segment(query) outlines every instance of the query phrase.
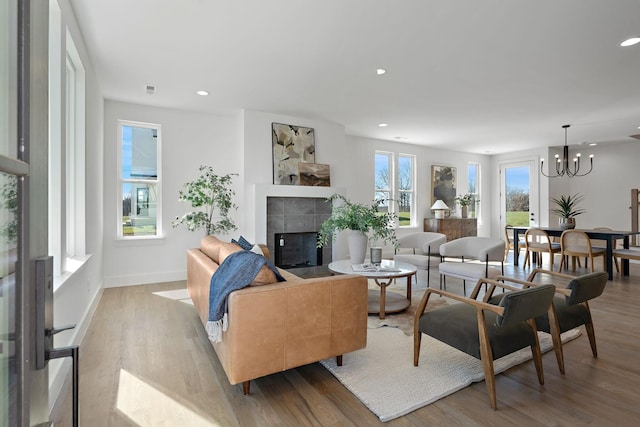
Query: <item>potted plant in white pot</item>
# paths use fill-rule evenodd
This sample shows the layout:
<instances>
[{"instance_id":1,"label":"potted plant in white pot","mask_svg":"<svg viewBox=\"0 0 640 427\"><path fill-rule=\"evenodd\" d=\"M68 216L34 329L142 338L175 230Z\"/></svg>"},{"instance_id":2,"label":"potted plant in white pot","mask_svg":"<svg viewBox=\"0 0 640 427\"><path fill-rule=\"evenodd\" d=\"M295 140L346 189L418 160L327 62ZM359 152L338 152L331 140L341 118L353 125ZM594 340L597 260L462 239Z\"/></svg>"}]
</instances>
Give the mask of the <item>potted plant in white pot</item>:
<instances>
[{"instance_id":1,"label":"potted plant in white pot","mask_svg":"<svg viewBox=\"0 0 640 427\"><path fill-rule=\"evenodd\" d=\"M585 209L577 207L578 205L583 199L583 195L577 194L573 196L571 195L566 196L562 195L558 198L551 198L552 202L554 202L556 206L551 212L559 216L559 227L564 230L576 228L575 217L585 212Z\"/></svg>"},{"instance_id":2,"label":"potted plant in white pot","mask_svg":"<svg viewBox=\"0 0 640 427\"><path fill-rule=\"evenodd\" d=\"M237 209L232 199L236 192L231 188L233 176L238 174L228 174L221 176L215 174L211 166L199 166L200 175L196 180L183 184L183 190L179 190L179 200L189 202L194 210L177 217L172 223L174 228L182 224L192 231L203 229L207 235L231 231L237 228L230 215L231 211Z\"/></svg>"},{"instance_id":3,"label":"potted plant in white pot","mask_svg":"<svg viewBox=\"0 0 640 427\"><path fill-rule=\"evenodd\" d=\"M367 242L381 241L390 243L397 247L397 241L394 230L395 215L386 211L380 211L379 207L385 202L381 198L368 205L352 202L341 195L333 195L326 200L331 203L338 198L343 204L333 206L331 217L323 222L318 233L317 247L321 247L328 243L330 239L334 240L338 232L344 230L351 230L348 241L351 263L356 264L363 263L365 258Z\"/></svg>"}]
</instances>

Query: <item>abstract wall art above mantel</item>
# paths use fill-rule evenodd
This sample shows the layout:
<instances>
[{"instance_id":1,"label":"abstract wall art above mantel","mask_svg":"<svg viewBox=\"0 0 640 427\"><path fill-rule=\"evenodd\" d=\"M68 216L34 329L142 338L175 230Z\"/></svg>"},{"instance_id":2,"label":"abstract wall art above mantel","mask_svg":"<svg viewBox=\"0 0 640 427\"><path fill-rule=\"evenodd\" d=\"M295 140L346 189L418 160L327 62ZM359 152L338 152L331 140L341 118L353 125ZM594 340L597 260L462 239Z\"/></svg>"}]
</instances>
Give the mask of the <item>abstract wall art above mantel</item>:
<instances>
[{"instance_id":1,"label":"abstract wall art above mantel","mask_svg":"<svg viewBox=\"0 0 640 427\"><path fill-rule=\"evenodd\" d=\"M273 164L273 183L277 185L300 185L299 178L298 163L315 163L315 133L313 128L276 123L272 123L272 142Z\"/></svg>"}]
</instances>

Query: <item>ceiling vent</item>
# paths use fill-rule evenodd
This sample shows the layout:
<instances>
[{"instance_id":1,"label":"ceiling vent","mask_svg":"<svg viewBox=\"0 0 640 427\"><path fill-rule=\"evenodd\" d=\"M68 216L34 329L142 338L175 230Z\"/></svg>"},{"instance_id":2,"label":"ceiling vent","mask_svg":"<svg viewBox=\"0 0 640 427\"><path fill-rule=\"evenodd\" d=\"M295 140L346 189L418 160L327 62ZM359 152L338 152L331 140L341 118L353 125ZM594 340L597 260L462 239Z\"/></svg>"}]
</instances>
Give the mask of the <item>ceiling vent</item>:
<instances>
[{"instance_id":1,"label":"ceiling vent","mask_svg":"<svg viewBox=\"0 0 640 427\"><path fill-rule=\"evenodd\" d=\"M156 86L154 85L146 85L145 88L147 94L155 94L156 88Z\"/></svg>"},{"instance_id":2,"label":"ceiling vent","mask_svg":"<svg viewBox=\"0 0 640 427\"><path fill-rule=\"evenodd\" d=\"M635 134L637 135L630 135L630 137L636 139L640 140L640 134Z\"/></svg>"}]
</instances>

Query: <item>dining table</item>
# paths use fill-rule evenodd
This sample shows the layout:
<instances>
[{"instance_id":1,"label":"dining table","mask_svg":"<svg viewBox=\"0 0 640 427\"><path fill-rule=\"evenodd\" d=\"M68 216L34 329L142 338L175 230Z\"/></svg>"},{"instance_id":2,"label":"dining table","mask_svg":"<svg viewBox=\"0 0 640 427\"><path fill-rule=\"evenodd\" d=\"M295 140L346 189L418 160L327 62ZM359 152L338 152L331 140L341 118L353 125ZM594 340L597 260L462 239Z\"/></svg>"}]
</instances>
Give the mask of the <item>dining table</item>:
<instances>
[{"instance_id":1,"label":"dining table","mask_svg":"<svg viewBox=\"0 0 640 427\"><path fill-rule=\"evenodd\" d=\"M623 248L629 248L629 237L640 233L631 231L590 229L575 229L585 233L591 239L601 240L606 241L606 267L609 280L613 279L613 251L616 240L623 239ZM519 265L519 236L524 234L528 230L534 227L520 226L512 226L513 236L514 248L514 266ZM544 231L551 237L560 237L565 229L554 227L535 227ZM622 273L625 277L629 275L629 259L622 259Z\"/></svg>"}]
</instances>

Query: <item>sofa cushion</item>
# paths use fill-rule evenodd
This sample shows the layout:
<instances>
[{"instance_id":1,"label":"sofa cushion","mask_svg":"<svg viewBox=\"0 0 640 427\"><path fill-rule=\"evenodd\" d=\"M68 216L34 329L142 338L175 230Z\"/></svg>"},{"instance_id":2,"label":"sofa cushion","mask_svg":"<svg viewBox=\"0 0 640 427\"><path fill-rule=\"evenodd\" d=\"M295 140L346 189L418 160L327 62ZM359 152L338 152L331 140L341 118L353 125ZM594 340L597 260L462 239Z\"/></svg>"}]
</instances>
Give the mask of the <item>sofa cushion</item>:
<instances>
[{"instance_id":1,"label":"sofa cushion","mask_svg":"<svg viewBox=\"0 0 640 427\"><path fill-rule=\"evenodd\" d=\"M219 264L219 253L221 246L224 242L220 240L216 237L212 235L207 235L201 240L200 249L203 253L213 260L215 263Z\"/></svg>"},{"instance_id":2,"label":"sofa cushion","mask_svg":"<svg viewBox=\"0 0 640 427\"><path fill-rule=\"evenodd\" d=\"M277 282L277 278L271 269L269 269L266 265L261 268L259 272L254 279L251 284L254 286L265 285ZM232 243L222 242L219 252L219 265L231 254L243 250L238 244Z\"/></svg>"},{"instance_id":3,"label":"sofa cushion","mask_svg":"<svg viewBox=\"0 0 640 427\"><path fill-rule=\"evenodd\" d=\"M247 250L251 250L254 245L247 240L241 235L238 240L232 239L231 242L239 245L242 249Z\"/></svg>"}]
</instances>

